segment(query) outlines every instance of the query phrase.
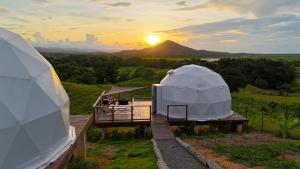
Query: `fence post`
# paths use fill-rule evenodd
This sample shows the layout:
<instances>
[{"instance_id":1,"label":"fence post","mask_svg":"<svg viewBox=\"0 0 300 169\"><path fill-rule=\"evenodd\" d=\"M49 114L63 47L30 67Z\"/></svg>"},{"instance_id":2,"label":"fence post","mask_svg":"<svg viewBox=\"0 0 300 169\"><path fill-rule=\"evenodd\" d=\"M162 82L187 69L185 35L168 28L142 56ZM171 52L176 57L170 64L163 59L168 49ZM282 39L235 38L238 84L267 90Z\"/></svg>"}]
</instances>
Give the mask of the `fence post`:
<instances>
[{"instance_id":1,"label":"fence post","mask_svg":"<svg viewBox=\"0 0 300 169\"><path fill-rule=\"evenodd\" d=\"M264 123L264 111L262 109L262 104L261 107L261 133L263 131Z\"/></svg>"}]
</instances>

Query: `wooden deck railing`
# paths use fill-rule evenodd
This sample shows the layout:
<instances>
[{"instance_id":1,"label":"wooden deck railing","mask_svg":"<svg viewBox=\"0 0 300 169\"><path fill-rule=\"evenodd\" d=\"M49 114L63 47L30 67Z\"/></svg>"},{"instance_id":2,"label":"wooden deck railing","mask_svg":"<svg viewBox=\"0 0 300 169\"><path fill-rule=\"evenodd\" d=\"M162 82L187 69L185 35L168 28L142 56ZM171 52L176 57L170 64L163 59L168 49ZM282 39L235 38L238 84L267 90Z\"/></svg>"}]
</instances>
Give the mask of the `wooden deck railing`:
<instances>
[{"instance_id":1,"label":"wooden deck railing","mask_svg":"<svg viewBox=\"0 0 300 169\"><path fill-rule=\"evenodd\" d=\"M151 122L151 118L152 106L150 105L111 105L109 106L94 106L95 110L94 109L95 114L96 122L132 122L143 121L147 121ZM137 108L145 108L139 112L135 112L133 111ZM138 118L133 115L139 115L137 114L142 114L142 118ZM118 116L124 116L122 117L115 117ZM146 108L147 109L149 110L147 111ZM147 112L146 112L145 112L146 109Z\"/></svg>"},{"instance_id":2,"label":"wooden deck railing","mask_svg":"<svg viewBox=\"0 0 300 169\"><path fill-rule=\"evenodd\" d=\"M94 119L95 120L98 118L97 115L98 110L99 112L98 107L102 105L102 100L103 96L105 93L105 91L103 91L97 99L93 105Z\"/></svg>"},{"instance_id":3,"label":"wooden deck railing","mask_svg":"<svg viewBox=\"0 0 300 169\"><path fill-rule=\"evenodd\" d=\"M185 121L188 121L188 105L167 105L167 120L170 121L170 116L169 118L170 112L170 107L185 107L185 119L184 117Z\"/></svg>"},{"instance_id":4,"label":"wooden deck railing","mask_svg":"<svg viewBox=\"0 0 300 169\"><path fill-rule=\"evenodd\" d=\"M93 105L94 118L95 122L112 122L110 123L118 122L131 122L146 121L151 122L151 118L152 106L147 104L148 105L136 104L135 106L134 102L138 100L148 100L152 98L148 98L145 97L141 98L133 98L131 103L129 104L131 105L103 105L103 99L102 99L105 93L105 92L106 91L102 92ZM138 108L142 109L139 111L138 109L135 113L135 110Z\"/></svg>"}]
</instances>

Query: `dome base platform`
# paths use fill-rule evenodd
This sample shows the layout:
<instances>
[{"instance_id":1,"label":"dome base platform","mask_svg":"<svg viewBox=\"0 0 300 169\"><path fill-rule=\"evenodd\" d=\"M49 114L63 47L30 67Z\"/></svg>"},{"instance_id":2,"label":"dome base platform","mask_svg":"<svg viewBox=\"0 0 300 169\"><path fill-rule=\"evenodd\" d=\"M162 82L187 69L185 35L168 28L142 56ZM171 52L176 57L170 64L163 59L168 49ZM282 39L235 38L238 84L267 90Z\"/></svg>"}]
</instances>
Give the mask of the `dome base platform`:
<instances>
[{"instance_id":1,"label":"dome base platform","mask_svg":"<svg viewBox=\"0 0 300 169\"><path fill-rule=\"evenodd\" d=\"M94 106L94 114L95 126L102 128L113 127L127 127L139 125L143 125L150 126L153 120L157 115L151 113L152 101L150 100L143 100L141 101L133 99L135 103L132 103L134 111L127 111L132 109L129 104L129 109L121 109L117 106L110 106L115 110L110 113L106 113L100 110L100 106ZM188 120L185 118L174 118L162 115L159 116L166 119L172 127L173 126L190 124L192 123L196 125L221 125L219 126L230 124L234 127L243 125L247 123L248 119L242 115L233 111L232 114L224 118L210 120L204 121L198 121ZM139 106L144 106L140 108ZM187 115L182 115L185 117ZM138 107L134 106L139 105Z\"/></svg>"}]
</instances>

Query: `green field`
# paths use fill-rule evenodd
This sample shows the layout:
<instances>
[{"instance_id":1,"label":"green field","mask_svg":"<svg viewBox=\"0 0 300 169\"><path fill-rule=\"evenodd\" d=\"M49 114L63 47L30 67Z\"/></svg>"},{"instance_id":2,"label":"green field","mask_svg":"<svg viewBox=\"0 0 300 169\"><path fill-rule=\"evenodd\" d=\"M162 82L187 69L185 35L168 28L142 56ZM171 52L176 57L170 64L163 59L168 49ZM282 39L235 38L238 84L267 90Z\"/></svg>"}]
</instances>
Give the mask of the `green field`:
<instances>
[{"instance_id":1,"label":"green field","mask_svg":"<svg viewBox=\"0 0 300 169\"><path fill-rule=\"evenodd\" d=\"M93 104L101 93L105 90L106 90L110 89L110 85L105 85L100 87L95 85L91 85L79 84L68 82L64 82L63 84L70 98L70 114L75 114L73 115L80 114L88 114L92 113L92 106Z\"/></svg>"}]
</instances>

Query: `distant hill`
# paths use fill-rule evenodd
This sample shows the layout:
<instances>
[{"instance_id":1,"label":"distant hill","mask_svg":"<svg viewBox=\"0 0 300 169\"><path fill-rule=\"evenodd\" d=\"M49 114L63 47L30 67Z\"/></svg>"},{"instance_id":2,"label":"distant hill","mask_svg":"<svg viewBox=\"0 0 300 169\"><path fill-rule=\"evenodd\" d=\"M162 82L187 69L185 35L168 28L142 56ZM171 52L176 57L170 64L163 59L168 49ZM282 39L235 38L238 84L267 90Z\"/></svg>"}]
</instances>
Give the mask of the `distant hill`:
<instances>
[{"instance_id":1,"label":"distant hill","mask_svg":"<svg viewBox=\"0 0 300 169\"><path fill-rule=\"evenodd\" d=\"M142 49L138 50L124 50L120 52L116 52L113 54L117 55L124 56L139 56L143 57L148 56L156 56L158 57L162 56L164 57L169 56L197 56L210 57L223 56L227 56L231 54L229 53L223 52L219 52L202 50L198 50L184 46L172 41L168 40L162 43L155 46Z\"/></svg>"},{"instance_id":2,"label":"distant hill","mask_svg":"<svg viewBox=\"0 0 300 169\"><path fill-rule=\"evenodd\" d=\"M86 49L68 48L61 48L57 47L49 48L35 47L39 52L46 53L50 55L54 55L58 53L63 54L85 54L99 56L113 56L134 57L159 57L163 58L170 57L180 57L187 58L191 57L214 58L260 58L286 59L288 56L290 60L299 60L300 54L266 54L244 53L236 53L222 52L202 50L198 50L188 47L182 45L170 40L167 40L162 43L155 46L142 49L130 50L125 50L118 52L105 52L97 50Z\"/></svg>"},{"instance_id":3,"label":"distant hill","mask_svg":"<svg viewBox=\"0 0 300 169\"><path fill-rule=\"evenodd\" d=\"M65 48L53 47L49 48L39 47L35 47L39 52L44 53L55 53L72 54L78 54L93 53L101 55L101 54L105 55L109 54L108 53L97 50L84 49L72 48Z\"/></svg>"}]
</instances>

